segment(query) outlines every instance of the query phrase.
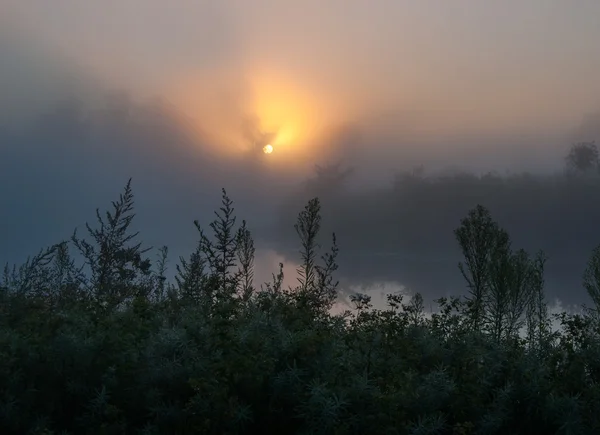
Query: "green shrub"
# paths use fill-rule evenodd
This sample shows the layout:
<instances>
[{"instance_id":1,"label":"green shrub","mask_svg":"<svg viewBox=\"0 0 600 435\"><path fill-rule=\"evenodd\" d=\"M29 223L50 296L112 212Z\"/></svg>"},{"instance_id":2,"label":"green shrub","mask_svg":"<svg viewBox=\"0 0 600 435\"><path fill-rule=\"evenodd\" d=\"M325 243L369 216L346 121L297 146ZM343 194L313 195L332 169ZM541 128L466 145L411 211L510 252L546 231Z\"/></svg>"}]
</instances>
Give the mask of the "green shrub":
<instances>
[{"instance_id":1,"label":"green shrub","mask_svg":"<svg viewBox=\"0 0 600 435\"><path fill-rule=\"evenodd\" d=\"M166 247L153 264L131 227L134 216L131 183L105 216L98 212L98 228L87 226L89 241L78 237L42 251L19 267L6 267L0 290L0 429L7 434L240 434L244 433L401 434L465 434L600 433L600 324L596 306L582 315L558 315L562 330L552 333L543 293L544 255L531 257L522 250L512 251L509 235L494 222L486 209L478 206L461 223L455 234L466 258L460 269L467 281L469 296L438 299L438 311L426 316L420 294L407 302L399 295L389 295L387 309L374 310L367 295L354 295L351 299L357 309L337 315L329 314L337 296L336 244L319 259L316 238L320 228L320 202L312 199L300 214L295 228L300 238L302 260L297 288L282 288L283 268L259 289L253 283L254 245L245 221L237 227L232 202L223 191L223 203L207 235L196 221L200 242L189 258L180 258L174 283L165 281ZM593 297L598 293L599 262L595 251L585 275L585 286ZM68 250L72 245L84 258L83 266L76 265Z\"/></svg>"}]
</instances>

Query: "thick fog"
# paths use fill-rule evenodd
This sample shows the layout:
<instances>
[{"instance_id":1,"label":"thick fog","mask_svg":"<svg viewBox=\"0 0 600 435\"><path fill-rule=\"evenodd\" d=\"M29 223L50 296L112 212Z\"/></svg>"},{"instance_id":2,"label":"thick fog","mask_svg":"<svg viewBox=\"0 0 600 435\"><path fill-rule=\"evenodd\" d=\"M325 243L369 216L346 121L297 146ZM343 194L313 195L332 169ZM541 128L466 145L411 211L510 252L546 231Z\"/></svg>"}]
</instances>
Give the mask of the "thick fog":
<instances>
[{"instance_id":1,"label":"thick fog","mask_svg":"<svg viewBox=\"0 0 600 435\"><path fill-rule=\"evenodd\" d=\"M473 0L416 2L410 1L213 1L106 0L98 3L69 0L5 0L0 6L0 178L2 197L0 212L0 261L20 261L41 247L68 238L74 229L94 220L96 207L106 208L131 176L139 213L137 224L147 245L171 247L171 266L195 246L197 235L192 220L208 223L219 204L220 188L225 187L258 240L258 279L268 279L283 260L292 285L296 255L294 217L312 195L323 201L324 236L336 230L340 247L340 276L345 290L382 285L424 292L427 299L464 290L457 264L461 255L452 233L469 209L482 202L511 234L517 247L547 251L549 294L571 304L586 300L579 281L591 249L600 242L596 185L566 183L562 174L565 155L571 142L595 140L600 132L600 82L596 76L600 63L599 32L594 19L600 12L598 2L508 1L491 4ZM275 148L271 155L261 151L268 142Z\"/></svg>"}]
</instances>

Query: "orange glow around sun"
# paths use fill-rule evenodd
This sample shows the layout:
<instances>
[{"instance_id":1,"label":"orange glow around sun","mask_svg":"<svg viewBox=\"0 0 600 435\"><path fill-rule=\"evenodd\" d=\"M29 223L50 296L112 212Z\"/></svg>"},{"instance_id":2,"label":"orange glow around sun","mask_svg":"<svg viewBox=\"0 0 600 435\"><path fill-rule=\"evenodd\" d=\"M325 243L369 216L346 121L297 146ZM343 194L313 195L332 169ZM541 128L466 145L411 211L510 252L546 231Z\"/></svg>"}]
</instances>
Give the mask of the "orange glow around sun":
<instances>
[{"instance_id":1,"label":"orange glow around sun","mask_svg":"<svg viewBox=\"0 0 600 435\"><path fill-rule=\"evenodd\" d=\"M192 124L216 153L223 156L242 157L250 152L262 153L268 144L274 161L296 163L306 162L321 152L318 147L317 142L325 130L341 120L339 116L341 111L332 104L333 99L327 99L325 90L305 87L289 78L272 72L255 71L241 85L232 78L227 79L211 77L201 79L197 77L192 80L178 80L178 84L169 94L174 104L182 110L190 119ZM263 143L251 143L248 133L244 131L244 119L254 119L257 125L252 126L268 139Z\"/></svg>"},{"instance_id":2,"label":"orange glow around sun","mask_svg":"<svg viewBox=\"0 0 600 435\"><path fill-rule=\"evenodd\" d=\"M270 77L262 73L252 84L254 99L252 106L257 116L261 131L273 135L272 144L279 152L299 154L310 149L310 142L324 126L322 122L326 121L324 104L299 87L275 77Z\"/></svg>"}]
</instances>

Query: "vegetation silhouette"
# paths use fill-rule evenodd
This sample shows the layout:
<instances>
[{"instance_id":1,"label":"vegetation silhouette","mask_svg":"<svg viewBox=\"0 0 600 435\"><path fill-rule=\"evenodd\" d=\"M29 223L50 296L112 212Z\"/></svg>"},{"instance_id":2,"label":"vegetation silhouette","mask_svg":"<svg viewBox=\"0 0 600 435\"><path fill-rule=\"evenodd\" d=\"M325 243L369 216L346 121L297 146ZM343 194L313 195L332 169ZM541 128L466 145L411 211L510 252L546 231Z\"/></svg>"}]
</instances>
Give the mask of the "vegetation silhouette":
<instances>
[{"instance_id":1,"label":"vegetation silhouette","mask_svg":"<svg viewBox=\"0 0 600 435\"><path fill-rule=\"evenodd\" d=\"M3 233L1 242L12 255L0 261L22 258L41 244L50 244L86 218L81 211L108 200L123 179L133 175L138 185L142 229L159 239L169 237L171 252L177 256L192 250L183 225L164 226L162 222L196 214L216 192L211 186L223 186L238 195L236 205L253 224L253 237L288 258L296 254L295 233L288 228L298 209L317 196L328 206L323 212L323 232L336 232L345 245L338 255L340 287L377 281L394 281L421 292L427 300L455 291L463 283L454 268L461 255L452 236L455 223L476 204L483 204L506 229L517 244L531 251L542 249L548 254L547 293L550 299L559 298L567 305L579 303L587 297L579 284L587 256L600 238L600 229L595 223L600 217L600 204L597 200L600 187L593 142L589 140L598 134L598 119L590 119L575 148L566 154L564 163L557 155L555 174L506 173L431 172L432 161L424 160L424 167L408 171L404 161L384 162L399 169L386 184L360 186L361 164L359 148L370 149L366 137L363 144L352 143L360 132L339 134L330 140L338 149L330 154L344 157L344 165L320 162L314 177L295 190L296 180L275 165L264 165L264 155L257 149L256 159L229 161L212 156L209 138L189 135L188 121L163 99L142 103L121 92L113 92L92 108L85 99L66 99L20 129L0 125L0 182L7 186L4 205L6 223L17 230ZM23 197L43 197L45 201L23 202ZM456 155L452 163L457 163L462 156ZM428 273L435 266L437 274Z\"/></svg>"},{"instance_id":2,"label":"vegetation silhouette","mask_svg":"<svg viewBox=\"0 0 600 435\"><path fill-rule=\"evenodd\" d=\"M437 299L438 309L427 315L420 293L405 301L400 294L389 294L387 309L373 309L368 295L352 294L355 310L331 314L337 294L337 248L335 234L331 250L319 256L318 234L321 230L321 201L313 197L297 217L296 232L300 239L302 260L296 288L283 288L283 265L270 282L258 287L253 283L253 239L245 222L237 225L233 204L225 191L208 234L196 220L199 244L189 258L180 258L174 283L165 278L169 250L161 248L154 262L134 229L134 199L130 180L110 211L97 213L97 226L87 225L87 239L75 232L72 239L43 250L19 266L6 266L0 286L0 426L5 434L121 433L328 433L468 434L597 433L600 428L600 300L600 248L594 251L582 280L595 305L579 314L555 314L561 327L553 332L544 294L545 256L514 248L508 232L495 222L487 209L479 204L459 222L454 234L464 258L458 267L468 287L468 296ZM73 248L85 259L79 266L70 254Z\"/></svg>"},{"instance_id":3,"label":"vegetation silhouette","mask_svg":"<svg viewBox=\"0 0 600 435\"><path fill-rule=\"evenodd\" d=\"M575 143L567 152L563 170L546 174L517 173L513 174L454 172L427 174L423 166L407 171L398 172L390 185L359 188L348 187L353 173L338 164L318 169L315 176L293 193L282 206L277 235L271 237L276 251L292 256L294 241L286 227L298 207L310 197L319 196L329 207L324 216L325 230L334 230L345 244L339 259L346 282L396 281L411 289L417 289L429 298L453 291L461 285L461 277L455 273L455 264L463 254L457 247L453 235L453 226L478 203L493 212L496 221L502 223L515 242L531 252L542 248L548 257L548 294L552 299L559 298L568 305L581 303L586 296L580 284L586 257L600 238L600 230L595 223L600 217L600 205L594 198L600 194L600 178L596 145L592 142ZM435 274L428 273L432 267L439 271Z\"/></svg>"}]
</instances>

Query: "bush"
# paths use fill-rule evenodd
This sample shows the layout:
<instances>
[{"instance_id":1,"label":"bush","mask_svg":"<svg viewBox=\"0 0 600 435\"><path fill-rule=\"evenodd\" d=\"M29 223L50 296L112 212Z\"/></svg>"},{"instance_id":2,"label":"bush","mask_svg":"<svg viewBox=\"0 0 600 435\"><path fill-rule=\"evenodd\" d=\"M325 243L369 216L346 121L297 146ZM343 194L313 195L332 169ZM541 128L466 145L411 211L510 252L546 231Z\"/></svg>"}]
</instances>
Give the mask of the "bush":
<instances>
[{"instance_id":1,"label":"bush","mask_svg":"<svg viewBox=\"0 0 600 435\"><path fill-rule=\"evenodd\" d=\"M282 288L283 268L259 289L253 282L254 243L245 222L237 227L232 202L224 191L222 204L208 236L198 224L199 245L189 258L180 258L174 283L165 280L166 247L153 264L130 228L134 217L131 183L106 215L97 212L98 228L87 226L89 241L74 234L71 240L44 250L19 267L6 267L0 290L0 427L6 434L160 434L315 433L332 434L461 434L600 433L600 325L597 307L579 315L560 314L561 331L552 332L543 294L544 257L512 249L508 234L495 223L485 208L478 206L461 223L455 234L466 258L460 269L468 284L468 298L438 299L438 311L426 316L420 294L405 302L400 295L388 295L388 309L374 310L367 295L352 296L356 309L339 315L329 314L336 297L336 244L318 260L316 237L320 228L320 202L313 198L299 215L296 228L301 244L302 263L297 288ZM585 284L592 297L599 292L597 251L585 274ZM68 247L77 249L85 263L79 267L72 258Z\"/></svg>"}]
</instances>

